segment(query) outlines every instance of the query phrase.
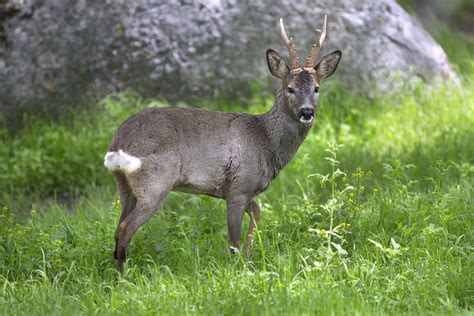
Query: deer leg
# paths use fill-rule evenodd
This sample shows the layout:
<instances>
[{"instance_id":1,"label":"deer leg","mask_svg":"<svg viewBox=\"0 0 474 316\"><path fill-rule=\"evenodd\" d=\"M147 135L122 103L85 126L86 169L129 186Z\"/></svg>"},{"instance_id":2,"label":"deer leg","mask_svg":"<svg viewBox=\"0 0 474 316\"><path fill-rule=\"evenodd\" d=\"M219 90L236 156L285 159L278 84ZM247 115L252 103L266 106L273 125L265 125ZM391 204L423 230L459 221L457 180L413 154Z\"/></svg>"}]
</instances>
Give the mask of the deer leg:
<instances>
[{"instance_id":1,"label":"deer leg","mask_svg":"<svg viewBox=\"0 0 474 316\"><path fill-rule=\"evenodd\" d=\"M153 191L155 193L138 197L136 207L119 225L118 229L117 254L117 270L122 273L123 271L123 265L126 259L126 256L129 243L137 230L155 214L161 203L171 189L171 185L162 185L159 190Z\"/></svg>"},{"instance_id":2,"label":"deer leg","mask_svg":"<svg viewBox=\"0 0 474 316\"><path fill-rule=\"evenodd\" d=\"M162 202L172 188L179 174L179 167L175 159L164 160L170 156L163 157L156 155L141 158L142 163L142 167L138 172L131 174L127 174L127 179L129 184L136 199L136 207L119 223L117 238L117 270L122 273L128 246L135 232L154 215Z\"/></svg>"},{"instance_id":3,"label":"deer leg","mask_svg":"<svg viewBox=\"0 0 474 316\"><path fill-rule=\"evenodd\" d=\"M115 239L116 245L115 243L114 259L117 259L118 236L119 234L119 226L126 217L132 212L136 205L137 201L130 187L124 174L120 172L115 172L114 175L117 183L117 187L120 197L121 209L122 209L120 218L118 222L117 228L115 232Z\"/></svg>"},{"instance_id":4,"label":"deer leg","mask_svg":"<svg viewBox=\"0 0 474 316\"><path fill-rule=\"evenodd\" d=\"M248 204L246 211L250 218L249 226L248 228L247 239L244 248L244 253L247 258L250 257L251 253L251 246L255 229L260 219L260 209L257 203L253 200Z\"/></svg>"},{"instance_id":5,"label":"deer leg","mask_svg":"<svg viewBox=\"0 0 474 316\"><path fill-rule=\"evenodd\" d=\"M231 252L235 252L235 251L240 249L240 244L242 225L243 216L248 203L248 198L244 196L238 196L228 199L227 200L227 217L228 235L228 239L230 244L230 248Z\"/></svg>"}]
</instances>

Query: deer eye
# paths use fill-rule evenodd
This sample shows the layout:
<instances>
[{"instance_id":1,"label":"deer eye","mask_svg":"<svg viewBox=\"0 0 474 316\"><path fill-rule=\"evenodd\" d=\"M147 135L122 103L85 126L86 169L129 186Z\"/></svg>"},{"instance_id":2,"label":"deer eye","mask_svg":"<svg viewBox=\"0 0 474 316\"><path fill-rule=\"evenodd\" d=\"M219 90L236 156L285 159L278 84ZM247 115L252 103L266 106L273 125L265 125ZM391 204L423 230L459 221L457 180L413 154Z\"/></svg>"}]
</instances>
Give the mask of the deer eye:
<instances>
[{"instance_id":1,"label":"deer eye","mask_svg":"<svg viewBox=\"0 0 474 316\"><path fill-rule=\"evenodd\" d=\"M295 92L294 88L290 87L288 87L288 90L287 90L289 94L294 94Z\"/></svg>"},{"instance_id":2,"label":"deer eye","mask_svg":"<svg viewBox=\"0 0 474 316\"><path fill-rule=\"evenodd\" d=\"M319 93L319 87L317 87L319 86L315 87L314 91L315 93Z\"/></svg>"}]
</instances>

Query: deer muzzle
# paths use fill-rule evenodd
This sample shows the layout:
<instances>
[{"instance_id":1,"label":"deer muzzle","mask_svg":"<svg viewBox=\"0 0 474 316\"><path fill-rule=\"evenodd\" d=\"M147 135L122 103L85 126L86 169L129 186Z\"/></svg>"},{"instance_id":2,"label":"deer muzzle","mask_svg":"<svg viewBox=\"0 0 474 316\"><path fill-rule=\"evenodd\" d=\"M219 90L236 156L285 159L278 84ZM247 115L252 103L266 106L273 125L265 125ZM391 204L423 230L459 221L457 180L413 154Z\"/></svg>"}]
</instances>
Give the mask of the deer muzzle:
<instances>
[{"instance_id":1,"label":"deer muzzle","mask_svg":"<svg viewBox=\"0 0 474 316\"><path fill-rule=\"evenodd\" d=\"M298 115L298 117L301 123L310 123L313 121L315 112L314 113L314 109L310 107L302 107Z\"/></svg>"}]
</instances>

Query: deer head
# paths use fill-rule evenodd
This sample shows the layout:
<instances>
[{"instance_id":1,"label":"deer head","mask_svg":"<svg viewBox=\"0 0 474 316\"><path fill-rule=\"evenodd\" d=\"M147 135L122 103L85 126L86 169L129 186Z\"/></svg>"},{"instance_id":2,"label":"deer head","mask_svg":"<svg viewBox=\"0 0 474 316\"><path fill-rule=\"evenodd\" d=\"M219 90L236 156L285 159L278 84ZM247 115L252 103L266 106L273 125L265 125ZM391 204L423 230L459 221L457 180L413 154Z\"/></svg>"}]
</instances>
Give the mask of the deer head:
<instances>
[{"instance_id":1,"label":"deer head","mask_svg":"<svg viewBox=\"0 0 474 316\"><path fill-rule=\"evenodd\" d=\"M323 80L329 77L335 72L342 55L341 51L337 50L323 57L320 62L315 65L315 63L326 35L327 27L327 17L325 14L322 30L318 30L319 36L313 45L304 67L300 65L294 45L293 39L287 36L282 19L280 19L280 34L288 50L290 57L290 68L280 55L275 51L271 49L267 50L266 54L268 66L271 73L282 81L282 89L284 92L283 105L283 110L296 120L304 124L313 124L315 112L319 103L318 98L319 90L319 86Z\"/></svg>"}]
</instances>

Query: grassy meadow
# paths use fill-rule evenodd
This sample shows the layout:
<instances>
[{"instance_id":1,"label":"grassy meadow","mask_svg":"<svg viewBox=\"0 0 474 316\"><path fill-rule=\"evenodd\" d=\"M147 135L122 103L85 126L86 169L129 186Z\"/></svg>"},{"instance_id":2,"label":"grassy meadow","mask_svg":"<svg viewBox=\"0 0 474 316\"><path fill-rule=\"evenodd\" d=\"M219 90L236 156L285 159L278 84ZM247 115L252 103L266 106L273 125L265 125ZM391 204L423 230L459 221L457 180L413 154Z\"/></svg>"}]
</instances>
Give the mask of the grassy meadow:
<instances>
[{"instance_id":1,"label":"grassy meadow","mask_svg":"<svg viewBox=\"0 0 474 316\"><path fill-rule=\"evenodd\" d=\"M143 108L168 106L164 101L142 99L131 91L109 96L86 110L68 114L58 120L25 116L23 128L13 136L4 128L0 129L0 193L0 315L150 314L253 315L289 315L472 314L474 301L474 73L473 44L442 31L438 36L462 75L462 85L438 84L428 86L406 83L399 91L373 98L348 92L333 79L322 86L317 124L290 164L257 200L263 211L250 259L228 253L224 202L210 197L172 193L156 216L141 229L132 240L124 275L117 274L113 257L114 233L120 210L112 178L102 165L108 142L114 130L125 118ZM258 97L249 109L233 104L205 104L211 109L261 113L271 106L274 97Z\"/></svg>"}]
</instances>

